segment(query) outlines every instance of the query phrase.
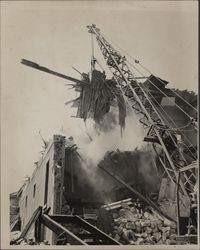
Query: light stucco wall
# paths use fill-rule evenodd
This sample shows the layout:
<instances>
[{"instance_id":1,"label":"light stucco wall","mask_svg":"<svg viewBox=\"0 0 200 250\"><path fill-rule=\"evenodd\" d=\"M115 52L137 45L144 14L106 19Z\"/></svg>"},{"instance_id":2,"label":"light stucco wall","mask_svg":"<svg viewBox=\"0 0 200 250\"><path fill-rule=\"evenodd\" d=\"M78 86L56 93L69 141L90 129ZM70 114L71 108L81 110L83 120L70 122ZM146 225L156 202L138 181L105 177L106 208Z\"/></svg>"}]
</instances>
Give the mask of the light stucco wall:
<instances>
[{"instance_id":1,"label":"light stucco wall","mask_svg":"<svg viewBox=\"0 0 200 250\"><path fill-rule=\"evenodd\" d=\"M20 211L20 215L22 223L21 230L22 231L32 216L35 210L40 206L44 207L45 203L45 191L46 169L48 163L49 165L48 188L47 204L46 202L47 207L51 207L49 214L58 213L58 207L62 204L54 204L59 201L59 197L60 191L63 187L59 184L62 183L59 176L61 176L60 172L62 172L62 166L58 166L58 158L62 164L59 165L64 165L64 156L63 152L65 147L65 142L64 137L55 135L52 142L50 142L48 146L40 160L37 164L36 168L31 177L29 181L27 181L26 185L23 190L19 203ZM45 228L44 235L44 239L52 243L52 233L49 229ZM33 229L27 237L34 237L34 230ZM33 195L34 191L34 185L36 185L35 196ZM27 206L26 203L26 198L27 200Z\"/></svg>"}]
</instances>

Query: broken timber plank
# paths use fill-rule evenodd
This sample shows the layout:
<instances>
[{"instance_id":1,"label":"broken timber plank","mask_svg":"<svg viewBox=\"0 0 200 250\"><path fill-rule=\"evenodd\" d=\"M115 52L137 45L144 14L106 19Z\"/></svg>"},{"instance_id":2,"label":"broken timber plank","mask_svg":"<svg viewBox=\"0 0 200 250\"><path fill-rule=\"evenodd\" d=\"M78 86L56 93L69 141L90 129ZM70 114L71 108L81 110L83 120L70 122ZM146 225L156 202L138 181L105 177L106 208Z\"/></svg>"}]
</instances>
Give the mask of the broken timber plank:
<instances>
[{"instance_id":1,"label":"broken timber plank","mask_svg":"<svg viewBox=\"0 0 200 250\"><path fill-rule=\"evenodd\" d=\"M54 220L49 216L44 214L42 214L41 217L42 223L58 235L63 234L61 233L66 233L67 239L70 244L75 245L87 245L87 244L71 232L67 229Z\"/></svg>"},{"instance_id":2,"label":"broken timber plank","mask_svg":"<svg viewBox=\"0 0 200 250\"><path fill-rule=\"evenodd\" d=\"M53 71L34 62L24 59L23 60L22 58L21 63L25 65L36 69L47 73L52 74L59 77L78 83L82 85L87 85L89 84L85 82L74 78L57 72Z\"/></svg>"},{"instance_id":3,"label":"broken timber plank","mask_svg":"<svg viewBox=\"0 0 200 250\"><path fill-rule=\"evenodd\" d=\"M121 245L120 243L102 231L85 220L80 217L76 215L75 216L71 215L51 215L50 218L58 222L67 223L72 223L77 225L78 226L91 233L91 235L96 235L98 239L102 239L105 245ZM90 234L88 234L88 239L90 236Z\"/></svg>"},{"instance_id":4,"label":"broken timber plank","mask_svg":"<svg viewBox=\"0 0 200 250\"><path fill-rule=\"evenodd\" d=\"M14 244L19 240L25 238L25 237L33 225L39 217L41 215L42 211L42 207L41 206L37 208L30 219L26 225L19 238L18 238L11 243Z\"/></svg>"}]
</instances>

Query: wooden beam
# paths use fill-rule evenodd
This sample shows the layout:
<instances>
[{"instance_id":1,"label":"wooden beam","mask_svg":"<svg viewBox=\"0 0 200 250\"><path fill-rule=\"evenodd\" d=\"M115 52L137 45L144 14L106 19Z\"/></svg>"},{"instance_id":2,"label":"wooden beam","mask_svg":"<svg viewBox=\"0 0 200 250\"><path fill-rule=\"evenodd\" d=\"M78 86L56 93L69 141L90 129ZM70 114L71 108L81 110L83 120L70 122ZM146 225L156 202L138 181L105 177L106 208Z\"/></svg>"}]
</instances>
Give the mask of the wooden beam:
<instances>
[{"instance_id":1,"label":"wooden beam","mask_svg":"<svg viewBox=\"0 0 200 250\"><path fill-rule=\"evenodd\" d=\"M13 241L12 240L12 244L14 244L21 239L25 238L25 237L33 225L35 225L35 223L40 216L42 212L42 207L38 207L35 211L30 219L23 230L20 236L20 237Z\"/></svg>"},{"instance_id":2,"label":"wooden beam","mask_svg":"<svg viewBox=\"0 0 200 250\"><path fill-rule=\"evenodd\" d=\"M76 215L75 216L71 215L51 215L50 218L58 222L69 223L73 223L80 227L81 227L87 231L88 231L94 235L98 235L98 239L102 239L106 245L120 245L120 243L115 240L111 237L102 231L85 220L80 217ZM89 233L88 235L88 239L90 237Z\"/></svg>"},{"instance_id":3,"label":"wooden beam","mask_svg":"<svg viewBox=\"0 0 200 250\"><path fill-rule=\"evenodd\" d=\"M42 71L59 77L62 78L66 79L70 81L78 83L82 85L88 86L89 84L87 82L79 80L69 76L56 72L45 67L41 66L38 64L34 62L24 59L23 60L22 58L21 63L25 65L36 69Z\"/></svg>"},{"instance_id":4,"label":"wooden beam","mask_svg":"<svg viewBox=\"0 0 200 250\"><path fill-rule=\"evenodd\" d=\"M155 203L150 200L146 198L140 193L137 191L132 187L125 182L120 178L106 169L105 169L101 166L100 165L97 167L101 168L104 171L114 179L121 184L131 191L131 192L144 202L149 205L156 210L159 214L163 216L169 220L175 222L175 220L160 210L160 209Z\"/></svg>"},{"instance_id":5,"label":"wooden beam","mask_svg":"<svg viewBox=\"0 0 200 250\"><path fill-rule=\"evenodd\" d=\"M64 227L58 223L54 220L50 218L50 216L43 214L41 216L42 223L55 233L58 235L63 234L61 233L66 233L67 239L68 242L72 245L87 245L86 243L79 238L74 234Z\"/></svg>"}]
</instances>

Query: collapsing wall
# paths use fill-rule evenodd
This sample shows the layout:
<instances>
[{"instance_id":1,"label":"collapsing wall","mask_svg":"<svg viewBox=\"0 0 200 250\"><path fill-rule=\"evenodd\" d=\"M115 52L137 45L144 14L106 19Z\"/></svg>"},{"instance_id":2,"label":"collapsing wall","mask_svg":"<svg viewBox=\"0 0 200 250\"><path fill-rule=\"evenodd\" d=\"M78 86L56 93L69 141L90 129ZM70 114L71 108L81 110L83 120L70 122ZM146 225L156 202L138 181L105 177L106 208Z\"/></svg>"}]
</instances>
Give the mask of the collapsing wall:
<instances>
[{"instance_id":1,"label":"collapsing wall","mask_svg":"<svg viewBox=\"0 0 200 250\"><path fill-rule=\"evenodd\" d=\"M134 197L132 193L118 183L112 178L105 173L98 166L90 165L90 161L87 161L87 166L83 159L79 155L76 151L70 153L67 149L66 158L66 162L64 176L64 189L63 196L65 204L80 206L91 206L96 207L100 204L104 204L108 202L112 202L130 197ZM160 181L153 157L149 158L149 153L141 150L129 151L122 152L118 150L116 151L108 152L99 163L100 166L114 173L127 183L145 196L158 195L160 183Z\"/></svg>"},{"instance_id":2,"label":"collapsing wall","mask_svg":"<svg viewBox=\"0 0 200 250\"><path fill-rule=\"evenodd\" d=\"M148 197L158 192L160 184L160 181L153 157L146 151L142 150L135 149L134 151L125 151L121 152L120 150L108 152L100 162L99 166L111 172L145 196ZM107 197L109 199L113 202L118 200L123 199L130 197L133 197L133 194L131 193L125 188L119 184L109 176L106 184L103 180L101 186L108 188L104 189L103 191ZM104 181L105 176L107 174L101 173L102 169L99 169L97 175L98 176L103 176L104 178L102 178Z\"/></svg>"},{"instance_id":3,"label":"collapsing wall","mask_svg":"<svg viewBox=\"0 0 200 250\"><path fill-rule=\"evenodd\" d=\"M49 145L44 153L42 158L38 165L35 172L27 184L22 193L22 200L20 200L20 212L23 222L22 229L28 220L28 215L32 214L38 205L47 205L47 207L51 207L50 214L70 214L74 213L82 216L87 209L100 209L102 205L131 197L134 199L138 198L131 192L124 187L117 183L111 177L107 175L97 166L87 165L83 157L77 152L77 148L75 144L71 142L63 136L54 136L54 143ZM99 166L113 172L127 183L146 197L157 200L160 186L159 170L155 166L155 159L150 160L150 156L148 152L136 149L133 151L115 151L107 152L103 159L99 162ZM43 232L43 239L47 239L50 242L55 243L57 238L53 236L49 230L45 229ZM38 184L37 180L42 184L40 192L35 192L34 184ZM154 240L158 243L163 232L156 234L159 239L145 239L148 241ZM139 239L141 232L146 237L146 232L140 231L134 236ZM28 199L25 199L26 203L25 210L22 202L27 195ZM44 173L48 168L48 185L46 180L47 174ZM33 201L29 198L35 193ZM162 221L161 231L165 229ZM102 218L100 210L97 214ZM119 237L114 234L113 237ZM35 189L38 190L38 185ZM101 228L101 223L98 224ZM88 166L90 168L88 173ZM134 238L129 240L136 240ZM139 218L139 224L141 218Z\"/></svg>"}]
</instances>

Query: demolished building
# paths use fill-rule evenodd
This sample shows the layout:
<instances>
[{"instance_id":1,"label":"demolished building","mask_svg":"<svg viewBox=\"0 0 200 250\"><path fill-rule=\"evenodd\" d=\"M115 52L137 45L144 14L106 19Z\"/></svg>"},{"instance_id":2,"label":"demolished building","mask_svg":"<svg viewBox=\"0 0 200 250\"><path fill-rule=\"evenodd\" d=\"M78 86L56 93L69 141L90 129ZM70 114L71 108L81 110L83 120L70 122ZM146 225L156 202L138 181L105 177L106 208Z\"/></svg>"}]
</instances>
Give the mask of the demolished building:
<instances>
[{"instance_id":1,"label":"demolished building","mask_svg":"<svg viewBox=\"0 0 200 250\"><path fill-rule=\"evenodd\" d=\"M54 233L43 221L44 227L41 222L39 233L36 225L36 221L33 216L39 207L51 209L47 212L51 219L54 216L79 216L85 222L87 222L96 227L102 232L112 236L117 242L119 241L123 244L137 244L152 243L165 244L167 239L172 244L176 244L176 214L173 209L169 212L169 203L159 202L173 197L173 202L175 202L175 187L169 183L165 183L165 177L161 182L154 163L148 165L144 173L141 172L141 160L146 161L149 157L148 153L140 150L120 152L122 151L114 151L108 152L99 164L102 167L112 173L112 176L108 175L99 167L93 176L89 176L82 165L84 162L76 150L76 145L71 140L59 135L54 135L53 140L49 142L32 176L26 182L18 194L12 194L12 197L18 195L16 217L18 224L14 230L17 228L22 232L26 231L25 239L31 238L39 242L45 241L51 244L59 244L60 235ZM111 177L114 176L122 180L130 187L137 191L144 197L148 197L158 205L166 215L171 215L171 221L158 212L140 199L129 189ZM78 222L74 225L72 217L65 226L74 236L84 234L80 232L82 225ZM134 227L135 223L141 225L140 221L145 223L144 211L148 223L141 226L146 230L139 230ZM161 232L156 229L153 231L149 223L159 223ZM167 230L166 239L162 240L162 230ZM68 243L73 244L84 244L81 241L75 242L68 239ZM134 234L127 236L127 230L132 230ZM110 241L104 241L104 244L117 244ZM96 186L90 179L96 177ZM86 244L91 244L91 242L82 238ZM148 235L146 229L151 231ZM32 225L28 224L32 219ZM140 204L140 209L138 210L138 204ZM126 224L131 227L127 229ZM86 238L92 237L87 235ZM97 240L96 244L100 244ZM61 219L60 223L63 224Z\"/></svg>"},{"instance_id":2,"label":"demolished building","mask_svg":"<svg viewBox=\"0 0 200 250\"><path fill-rule=\"evenodd\" d=\"M31 237L37 243L48 241L49 244L104 245L130 244L134 245L147 244L176 244L197 243L197 183L197 133L195 129L197 116L197 97L192 93L167 88L168 82L153 75L142 77L145 81L139 82L131 73L126 64L126 59L113 49L100 34L95 25L89 26L89 32L96 35L100 47L109 67L114 71L112 79L106 79L106 73L93 68L96 61L92 57L92 75L81 73L82 80L78 80L50 70L32 62L23 59L22 63L26 65L67 79L74 82L73 86L75 90L80 93L79 97L71 101L73 107L77 107L77 117L84 120L91 119L95 121L97 133L108 133L116 124L120 125L122 132L126 127L126 118L134 110L142 127L149 130L144 137L147 147L138 149L134 148L124 151L118 150L109 150L95 166L79 152L72 136L54 135L52 140L45 144L45 149L40 160L36 164L35 172L26 182L19 192L11 194L11 198L17 201L17 209L15 214L11 213L13 226L14 217L18 222L11 230L18 228L21 232L20 238L11 241L11 244L17 244ZM105 126L104 122L112 107L118 107L118 122L115 117L109 122L109 126Z\"/></svg>"}]
</instances>

